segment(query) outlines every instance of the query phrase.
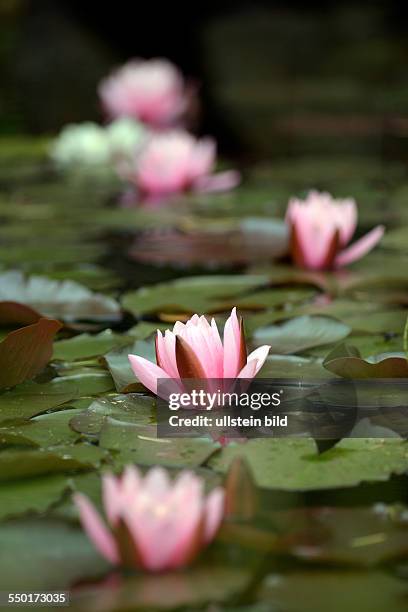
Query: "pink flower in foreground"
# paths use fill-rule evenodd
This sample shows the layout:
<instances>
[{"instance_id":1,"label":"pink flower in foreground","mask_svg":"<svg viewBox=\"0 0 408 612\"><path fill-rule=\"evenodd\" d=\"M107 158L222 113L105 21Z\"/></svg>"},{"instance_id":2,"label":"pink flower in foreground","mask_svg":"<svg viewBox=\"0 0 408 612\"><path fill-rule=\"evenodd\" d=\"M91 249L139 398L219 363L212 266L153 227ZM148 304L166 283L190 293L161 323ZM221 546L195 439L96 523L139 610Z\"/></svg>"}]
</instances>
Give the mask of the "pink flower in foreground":
<instances>
[{"instance_id":1,"label":"pink flower in foreground","mask_svg":"<svg viewBox=\"0 0 408 612\"><path fill-rule=\"evenodd\" d=\"M158 59L144 60L136 59L128 62L102 81L99 86L99 93L104 107L110 116L114 118L124 116L132 117L150 125L154 127L162 127L172 125L187 109L189 98L182 75L176 67L165 59Z\"/></svg>"},{"instance_id":2,"label":"pink flower in foreground","mask_svg":"<svg viewBox=\"0 0 408 612\"><path fill-rule=\"evenodd\" d=\"M129 355L131 366L135 374L148 389L157 394L157 380L170 379L176 380L181 379L251 379L258 373L265 361L270 350L270 346L261 346L248 355L246 347L242 318L238 319L235 307L224 326L223 343L214 319L209 323L205 317L196 314L185 324L179 321L174 324L173 331L167 330L164 335L158 329L156 340L156 364L136 355Z\"/></svg>"},{"instance_id":3,"label":"pink flower in foreground","mask_svg":"<svg viewBox=\"0 0 408 612\"><path fill-rule=\"evenodd\" d=\"M102 480L103 502L108 527L87 497L79 493L73 497L78 509L82 526L98 551L112 564L145 569L151 571L169 570L184 566L192 561L203 547L210 543L216 534L224 514L224 491L220 486L205 497L203 480L191 472L183 471L172 483L165 469L154 467L143 477L136 467L128 465L121 478L110 474L104 475Z\"/></svg>"},{"instance_id":4,"label":"pink flower in foreground","mask_svg":"<svg viewBox=\"0 0 408 612\"><path fill-rule=\"evenodd\" d=\"M311 191L305 200L294 198L290 200L285 218L291 230L291 245L292 257L297 265L304 268L316 270L342 267L364 256L381 240L385 229L381 224L347 248L357 226L357 208L354 199L335 199L328 193L323 192Z\"/></svg>"},{"instance_id":5,"label":"pink flower in foreground","mask_svg":"<svg viewBox=\"0 0 408 612\"><path fill-rule=\"evenodd\" d=\"M202 191L219 191L231 189L239 183L239 174L235 171L229 171L216 174L211 174L216 158L216 146L214 140L210 138L197 139L185 131L175 130L164 133L159 133L152 136L140 153L135 158L133 164L122 170L122 175L135 185L141 192L153 196L168 196L189 190Z\"/></svg>"}]
</instances>

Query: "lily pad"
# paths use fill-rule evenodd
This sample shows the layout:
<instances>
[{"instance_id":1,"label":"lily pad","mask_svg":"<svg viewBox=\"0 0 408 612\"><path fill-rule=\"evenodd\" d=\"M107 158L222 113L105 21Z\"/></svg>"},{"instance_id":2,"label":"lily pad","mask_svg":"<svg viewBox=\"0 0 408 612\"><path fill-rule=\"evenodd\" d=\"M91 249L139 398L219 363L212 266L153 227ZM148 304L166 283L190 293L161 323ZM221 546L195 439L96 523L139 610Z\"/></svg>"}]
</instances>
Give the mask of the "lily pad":
<instances>
[{"instance_id":1,"label":"lily pad","mask_svg":"<svg viewBox=\"0 0 408 612\"><path fill-rule=\"evenodd\" d=\"M24 420L43 413L52 408L57 408L78 396L78 388L71 386L68 388L57 379L51 383L39 384L32 382L27 382L19 385L13 389L0 394L0 423L15 420Z\"/></svg>"},{"instance_id":2,"label":"lily pad","mask_svg":"<svg viewBox=\"0 0 408 612\"><path fill-rule=\"evenodd\" d=\"M109 610L131 610L135 612L158 612L162 610L202 609L236 599L249 587L252 573L243 567L235 567L231 562L227 565L213 562L193 567L181 572L171 572L153 576L149 575L122 576L114 573L111 581L107 580L87 585L81 585L80 591L73 592L71 600L74 607L77 603L83 609L93 612L104 610L109 606Z\"/></svg>"},{"instance_id":3,"label":"lily pad","mask_svg":"<svg viewBox=\"0 0 408 612\"><path fill-rule=\"evenodd\" d=\"M70 420L79 412L78 409L66 409L52 413L38 416L31 419L27 423L16 425L10 425L6 427L0 427L0 445L22 445L35 446L45 448L58 445L74 443L80 436L76 433L69 427Z\"/></svg>"},{"instance_id":4,"label":"lily pad","mask_svg":"<svg viewBox=\"0 0 408 612\"><path fill-rule=\"evenodd\" d=\"M0 482L0 520L21 515L28 513L43 513L52 505L60 501L64 493L68 488L69 482L66 475L58 474L51 474L53 475L40 476L33 478L18 480L11 482Z\"/></svg>"},{"instance_id":5,"label":"lily pad","mask_svg":"<svg viewBox=\"0 0 408 612\"><path fill-rule=\"evenodd\" d=\"M130 365L128 354L134 354L143 357L155 363L156 361L154 339L149 340L137 340L134 344L109 352L104 356L104 360L111 374L118 392L125 393L140 391L144 389L143 385L139 382Z\"/></svg>"},{"instance_id":6,"label":"lily pad","mask_svg":"<svg viewBox=\"0 0 408 612\"><path fill-rule=\"evenodd\" d=\"M150 466L159 465L167 467L194 468L203 465L218 447L211 439L166 438L166 439L157 438L156 425L138 425L116 420L108 416L102 426L99 438L99 445L103 448L118 451L118 455L114 458L115 465L124 467L128 463L133 463Z\"/></svg>"},{"instance_id":7,"label":"lily pad","mask_svg":"<svg viewBox=\"0 0 408 612\"><path fill-rule=\"evenodd\" d=\"M321 570L300 570L291 572L286 575L278 574L271 575L265 580L264 585L258 593L259 598L268 602L279 610L296 610L299 602L302 601L302 612L314 612L326 610L333 612L345 612L343 610L381 612L388 608L394 612L403 612L406 607L406 600L408 596L408 587L406 582L380 571L362 571L319 569Z\"/></svg>"},{"instance_id":8,"label":"lily pad","mask_svg":"<svg viewBox=\"0 0 408 612\"><path fill-rule=\"evenodd\" d=\"M235 305L234 300L238 296L268 283L268 275L245 275L240 276L216 275L184 278L166 283L160 283L153 286L147 286L131 292L125 293L122 299L123 308L129 311L136 316L144 314L165 312L176 313L205 313L229 310Z\"/></svg>"},{"instance_id":9,"label":"lily pad","mask_svg":"<svg viewBox=\"0 0 408 612\"><path fill-rule=\"evenodd\" d=\"M0 274L0 301L15 302L28 306L44 316L55 317L67 322L71 322L79 320L100 321L118 321L121 316L119 304L113 299L103 294L94 293L82 285L73 281L55 281L46 277L36 276L26 277L19 271L9 271Z\"/></svg>"},{"instance_id":10,"label":"lily pad","mask_svg":"<svg viewBox=\"0 0 408 612\"><path fill-rule=\"evenodd\" d=\"M233 459L237 456L242 456L248 463L258 485L262 487L289 490L308 490L352 486L365 482L386 480L392 474L403 474L408 468L408 443L397 438L383 439L367 439L355 438L343 439L334 447L319 456L313 439L268 439L250 440L246 443L235 446L228 446L210 459L209 465L218 471L226 472Z\"/></svg>"},{"instance_id":11,"label":"lily pad","mask_svg":"<svg viewBox=\"0 0 408 612\"><path fill-rule=\"evenodd\" d=\"M130 257L137 261L159 265L170 264L180 267L195 266L210 268L217 266L230 266L270 260L281 257L288 252L288 238L286 224L279 220L262 219L252 223L241 224L240 229L206 231L200 230L158 229L144 233L137 237L130 251Z\"/></svg>"},{"instance_id":12,"label":"lily pad","mask_svg":"<svg viewBox=\"0 0 408 612\"><path fill-rule=\"evenodd\" d=\"M363 315L357 314L358 315L348 317L346 321L348 325L358 332L377 333L388 333L392 332L397 334L402 332L407 316L406 310L392 310L383 312L367 313Z\"/></svg>"},{"instance_id":13,"label":"lily pad","mask_svg":"<svg viewBox=\"0 0 408 612\"><path fill-rule=\"evenodd\" d=\"M112 378L109 373L97 368L80 368L68 374L55 378L49 383L51 390L54 385L67 391L72 390L70 391L80 397L91 396L105 393L114 389L114 384Z\"/></svg>"},{"instance_id":14,"label":"lily pad","mask_svg":"<svg viewBox=\"0 0 408 612\"><path fill-rule=\"evenodd\" d=\"M349 335L351 330L348 326L333 318L321 316L304 316L293 318L281 324L257 329L252 337L256 345L270 344L272 353L287 354L298 353L310 348L339 342Z\"/></svg>"},{"instance_id":15,"label":"lily pad","mask_svg":"<svg viewBox=\"0 0 408 612\"><path fill-rule=\"evenodd\" d=\"M84 444L51 447L47 449L9 449L3 450L0 454L0 481L12 480L54 473L86 470L90 468L99 466L103 457L107 454L103 450L95 446L83 443Z\"/></svg>"},{"instance_id":16,"label":"lily pad","mask_svg":"<svg viewBox=\"0 0 408 612\"><path fill-rule=\"evenodd\" d=\"M153 420L152 411L155 404L155 399L151 396L131 393L127 395L118 395L107 398L100 398L91 403L89 407L83 411L77 411L77 414L72 415L70 422L70 426L74 431L82 434L95 435L99 435L103 425L108 417L127 424L137 424L141 426L151 424Z\"/></svg>"},{"instance_id":17,"label":"lily pad","mask_svg":"<svg viewBox=\"0 0 408 612\"><path fill-rule=\"evenodd\" d=\"M72 361L102 355L110 351L114 348L131 342L131 338L125 335L114 334L110 328L96 335L92 335L85 333L66 340L60 340L54 344L53 359Z\"/></svg>"},{"instance_id":18,"label":"lily pad","mask_svg":"<svg viewBox=\"0 0 408 612\"><path fill-rule=\"evenodd\" d=\"M408 525L404 517L404 508L376 504L370 507L344 508L315 508L297 509L272 513L271 520L287 538L290 553L302 561L320 565L324 563L365 567L372 567L404 557L408 554Z\"/></svg>"},{"instance_id":19,"label":"lily pad","mask_svg":"<svg viewBox=\"0 0 408 612\"><path fill-rule=\"evenodd\" d=\"M0 526L2 546L0 553L0 584L2 589L43 591L52 590L66 590L85 575L89 577L94 577L108 569L107 565L94 549L84 533L76 527L59 521L31 520L22 521L13 521Z\"/></svg>"},{"instance_id":20,"label":"lily pad","mask_svg":"<svg viewBox=\"0 0 408 612\"><path fill-rule=\"evenodd\" d=\"M260 378L279 379L289 378L300 379L311 378L309 379L329 378L330 374L323 366L323 360L319 358L305 357L290 355L270 355L265 362L257 376Z\"/></svg>"},{"instance_id":21,"label":"lily pad","mask_svg":"<svg viewBox=\"0 0 408 612\"><path fill-rule=\"evenodd\" d=\"M37 374L47 365L52 353L52 342L55 335L62 326L60 322L52 319L40 319L38 322L9 333L0 344L0 388L12 387L20 383L33 378Z\"/></svg>"},{"instance_id":22,"label":"lily pad","mask_svg":"<svg viewBox=\"0 0 408 612\"><path fill-rule=\"evenodd\" d=\"M323 363L324 366L327 370L345 378L356 379L378 378L382 379L393 378L408 378L408 361L405 355L401 353L397 354L393 353L374 356L366 360L362 359L360 352L355 347L342 344L329 353Z\"/></svg>"}]
</instances>

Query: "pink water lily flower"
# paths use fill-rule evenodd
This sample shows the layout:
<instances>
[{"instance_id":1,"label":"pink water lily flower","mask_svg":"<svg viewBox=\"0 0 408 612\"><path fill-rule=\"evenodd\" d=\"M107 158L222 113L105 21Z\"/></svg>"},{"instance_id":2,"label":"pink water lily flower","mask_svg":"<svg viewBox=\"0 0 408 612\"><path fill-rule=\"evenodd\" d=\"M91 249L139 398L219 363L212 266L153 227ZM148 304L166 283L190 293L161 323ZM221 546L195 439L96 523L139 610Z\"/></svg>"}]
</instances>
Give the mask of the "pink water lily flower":
<instances>
[{"instance_id":1,"label":"pink water lily flower","mask_svg":"<svg viewBox=\"0 0 408 612\"><path fill-rule=\"evenodd\" d=\"M357 224L357 208L355 200L351 198L343 199L335 199L327 192L310 191L305 200L293 198L289 201L286 218L291 234L291 245L292 257L298 266L309 269L316 270L339 268L359 259L368 253L381 239L384 233L384 226L379 225L351 245L347 247L355 231Z\"/></svg>"},{"instance_id":2,"label":"pink water lily flower","mask_svg":"<svg viewBox=\"0 0 408 612\"><path fill-rule=\"evenodd\" d=\"M222 342L216 323L214 319L209 323L205 317L196 314L185 324L179 321L175 323L172 331L167 330L164 335L158 329L156 340L156 364L136 355L129 355L130 364L135 374L148 389L157 394L158 381L165 379L177 380L182 379L234 379L238 378L250 380L256 376L268 356L270 346L261 346L248 355L246 345L242 318L238 318L234 307L225 324Z\"/></svg>"},{"instance_id":3,"label":"pink water lily flower","mask_svg":"<svg viewBox=\"0 0 408 612\"><path fill-rule=\"evenodd\" d=\"M101 517L95 507L85 495L78 493L74 495L74 501L79 512L80 520L85 531L97 550L112 564L144 569L153 572L175 569L187 565L196 557L200 550L214 539L224 515L224 489L220 487L214 488L208 496L204 496L204 482L192 472L182 471L172 483L165 469L154 467L143 477L135 466L127 466L121 478L107 473L102 478L103 505L106 517L106 523Z\"/></svg>"},{"instance_id":4,"label":"pink water lily flower","mask_svg":"<svg viewBox=\"0 0 408 612\"><path fill-rule=\"evenodd\" d=\"M111 118L126 116L139 120L153 127L167 127L174 124L186 110L189 102L190 95L186 88L183 77L177 67L165 59L156 59L146 60L136 59L130 61L115 71L101 82L99 88L99 93L104 107Z\"/></svg>"},{"instance_id":5,"label":"pink water lily flower","mask_svg":"<svg viewBox=\"0 0 408 612\"><path fill-rule=\"evenodd\" d=\"M229 171L216 174L211 174L216 160L216 145L214 140L210 138L197 139L187 132L180 130L153 134L139 154L135 156L133 163L125 168L119 169L124 178L128 179L139 190L144 194L151 196L161 197L179 193L189 190L202 191L221 191L231 189L239 183L240 178L238 173L234 171Z\"/></svg>"}]
</instances>

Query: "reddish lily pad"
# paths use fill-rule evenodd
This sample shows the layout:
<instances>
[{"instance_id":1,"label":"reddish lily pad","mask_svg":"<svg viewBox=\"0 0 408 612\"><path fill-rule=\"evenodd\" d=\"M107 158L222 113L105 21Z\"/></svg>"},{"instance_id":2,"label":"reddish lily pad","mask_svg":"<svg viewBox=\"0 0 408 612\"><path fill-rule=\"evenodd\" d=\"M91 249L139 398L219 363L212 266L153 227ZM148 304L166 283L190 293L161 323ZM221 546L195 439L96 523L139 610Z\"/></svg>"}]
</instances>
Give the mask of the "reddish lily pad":
<instances>
[{"instance_id":1,"label":"reddish lily pad","mask_svg":"<svg viewBox=\"0 0 408 612\"><path fill-rule=\"evenodd\" d=\"M136 239L130 250L130 256L137 261L156 264L172 264L178 266L195 265L209 267L216 265L237 265L262 261L268 261L284 256L288 250L288 240L286 228L284 223L275 222L272 228L266 232L252 227L222 231L184 231L176 228L155 230L143 233ZM268 225L268 219L263 223Z\"/></svg>"},{"instance_id":2,"label":"reddish lily pad","mask_svg":"<svg viewBox=\"0 0 408 612\"><path fill-rule=\"evenodd\" d=\"M354 347L342 344L329 353L323 363L324 367L328 370L342 377L352 379L356 379L379 378L383 379L392 378L408 378L408 359L401 353L387 353L378 355L365 360L361 356L360 351Z\"/></svg>"},{"instance_id":3,"label":"reddish lily pad","mask_svg":"<svg viewBox=\"0 0 408 612\"><path fill-rule=\"evenodd\" d=\"M9 301L0 301L0 322L2 325L9 326L30 325L37 322L42 316L35 310L29 306L17 302Z\"/></svg>"},{"instance_id":4,"label":"reddish lily pad","mask_svg":"<svg viewBox=\"0 0 408 612\"><path fill-rule=\"evenodd\" d=\"M56 320L44 318L33 324L12 332L8 334L4 340L0 343L0 388L12 387L24 381L32 378L42 370L47 364L51 358L52 354L53 346L52 342L55 335L62 326L60 322Z\"/></svg>"}]
</instances>

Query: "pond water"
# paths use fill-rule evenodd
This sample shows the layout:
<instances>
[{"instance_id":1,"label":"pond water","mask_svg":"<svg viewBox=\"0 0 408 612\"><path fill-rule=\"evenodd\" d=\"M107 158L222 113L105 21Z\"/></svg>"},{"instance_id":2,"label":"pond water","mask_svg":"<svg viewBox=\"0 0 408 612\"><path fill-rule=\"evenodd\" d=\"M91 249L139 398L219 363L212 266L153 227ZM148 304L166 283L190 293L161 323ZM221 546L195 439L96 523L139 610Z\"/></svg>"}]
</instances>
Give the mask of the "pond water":
<instances>
[{"instance_id":1,"label":"pond water","mask_svg":"<svg viewBox=\"0 0 408 612\"><path fill-rule=\"evenodd\" d=\"M345 328L341 341L358 348L362 360L381 353L402 352L408 292L408 169L403 138L384 136L380 155L299 155L245 167L242 187L225 195L186 196L161 206L124 206L123 187L110 173L58 175L45 159L46 141L26 139L4 141L0 151L0 300L12 300L65 323L54 340L52 357L33 381L21 381L9 391L5 382L0 400L0 590L70 590L73 610L203 609L208 610L343 610L347 601L351 610L405 610L408 593L408 524L405 507L408 502L408 451L402 439L343 440L320 456L312 439L260 440L218 448L211 440L169 440L163 445L155 439L154 400L133 377L127 362L128 351L151 357L153 333L197 312L215 316L221 324L234 305L244 317L249 345L273 332L272 352L261 375L294 379L332 375L322 362L339 342L337 320ZM100 507L100 473L108 468L118 472L127 464L162 465L175 472L184 466L202 475L209 488L222 481L233 458L244 456L252 471L252 481L243 470L233 488L234 512L215 543L189 570L157 576L113 572L94 550L81 531L71 499L72 491L84 492ZM359 235L380 223L386 225L386 235L377 250L340 273L309 274L294 268L285 252L283 219L289 197L314 188L357 199L359 214ZM284 330L284 321L303 316L301 340ZM86 287L70 286L63 293L60 283L69 280ZM248 517L243 500L254 500ZM11 331L3 319L2 338ZM23 271L25 277L7 274L11 270Z\"/></svg>"}]
</instances>

